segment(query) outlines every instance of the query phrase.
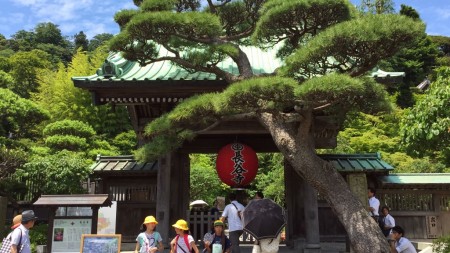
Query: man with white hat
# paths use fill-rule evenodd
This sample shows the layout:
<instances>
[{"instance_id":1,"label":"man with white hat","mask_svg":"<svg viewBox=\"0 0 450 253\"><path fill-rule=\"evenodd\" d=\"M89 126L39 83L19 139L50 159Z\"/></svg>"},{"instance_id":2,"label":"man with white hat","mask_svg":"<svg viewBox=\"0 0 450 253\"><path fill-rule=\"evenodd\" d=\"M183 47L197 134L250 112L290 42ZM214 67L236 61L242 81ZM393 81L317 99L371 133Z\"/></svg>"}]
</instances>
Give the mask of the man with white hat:
<instances>
[{"instance_id":1,"label":"man with white hat","mask_svg":"<svg viewBox=\"0 0 450 253\"><path fill-rule=\"evenodd\" d=\"M18 253L19 251L22 253L31 253L31 250L29 236L29 229L33 227L35 222L38 219L35 215L33 210L27 210L22 212L22 221L20 226L15 229L12 233L11 239L12 243L11 248L11 253ZM23 249L20 251L21 247Z\"/></svg>"}]
</instances>

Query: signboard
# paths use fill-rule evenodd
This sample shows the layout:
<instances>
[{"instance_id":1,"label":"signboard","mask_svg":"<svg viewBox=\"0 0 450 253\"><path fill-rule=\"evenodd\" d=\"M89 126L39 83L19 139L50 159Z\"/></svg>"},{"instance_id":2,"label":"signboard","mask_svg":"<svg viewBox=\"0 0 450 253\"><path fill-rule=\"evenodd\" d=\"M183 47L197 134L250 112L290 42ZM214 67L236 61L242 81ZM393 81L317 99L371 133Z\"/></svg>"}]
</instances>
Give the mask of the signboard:
<instances>
[{"instance_id":1,"label":"signboard","mask_svg":"<svg viewBox=\"0 0 450 253\"><path fill-rule=\"evenodd\" d=\"M83 234L81 238L81 244L80 253L120 253L121 241L121 234L112 235L92 234Z\"/></svg>"},{"instance_id":2,"label":"signboard","mask_svg":"<svg viewBox=\"0 0 450 253\"><path fill-rule=\"evenodd\" d=\"M55 219L54 222L52 234L52 247L51 252L79 252L80 239L82 234L86 234L91 233L91 227L92 219Z\"/></svg>"},{"instance_id":3,"label":"signboard","mask_svg":"<svg viewBox=\"0 0 450 253\"><path fill-rule=\"evenodd\" d=\"M436 216L426 216L427 230L427 237L431 239L439 238L438 237L438 232L439 234L438 227L438 217Z\"/></svg>"},{"instance_id":4,"label":"signboard","mask_svg":"<svg viewBox=\"0 0 450 253\"><path fill-rule=\"evenodd\" d=\"M117 207L117 203L116 201L112 201L112 205L109 207L103 207L99 208L98 217L97 235L98 234L115 234L116 222Z\"/></svg>"}]
</instances>

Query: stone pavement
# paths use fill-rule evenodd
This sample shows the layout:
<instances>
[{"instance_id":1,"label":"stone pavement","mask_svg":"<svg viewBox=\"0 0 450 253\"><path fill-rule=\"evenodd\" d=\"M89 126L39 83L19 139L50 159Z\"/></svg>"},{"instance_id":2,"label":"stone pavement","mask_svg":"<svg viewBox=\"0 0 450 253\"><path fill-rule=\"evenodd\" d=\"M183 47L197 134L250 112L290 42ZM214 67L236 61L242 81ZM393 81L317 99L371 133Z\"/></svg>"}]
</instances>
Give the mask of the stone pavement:
<instances>
[{"instance_id":1,"label":"stone pavement","mask_svg":"<svg viewBox=\"0 0 450 253\"><path fill-rule=\"evenodd\" d=\"M321 244L321 248L320 253L347 253L345 243L341 242L325 242ZM422 253L432 253L431 244L433 240L425 239L421 239L419 240L412 240L413 244L415 245L418 250L417 252ZM134 253L134 249L135 243L122 243L122 249L121 253ZM283 245L280 245L279 253L295 253L299 252ZM241 253L251 253L252 251L253 245L241 245ZM165 249L163 253L169 253L170 251L169 249ZM202 248L199 248L201 253ZM313 252L319 252L318 250Z\"/></svg>"},{"instance_id":2,"label":"stone pavement","mask_svg":"<svg viewBox=\"0 0 450 253\"><path fill-rule=\"evenodd\" d=\"M345 252L345 243L323 243L321 252L324 253L341 253ZM279 253L297 253L298 251L290 249L284 245L280 245ZM241 245L241 253L251 253L252 251L253 245ZM130 247L126 244L122 246L122 249L126 251L121 251L121 253L134 253L133 249L134 247L134 243L132 248L128 248ZM169 253L170 251L169 249L165 249L163 253ZM199 249L201 253L202 248L199 248Z\"/></svg>"}]
</instances>

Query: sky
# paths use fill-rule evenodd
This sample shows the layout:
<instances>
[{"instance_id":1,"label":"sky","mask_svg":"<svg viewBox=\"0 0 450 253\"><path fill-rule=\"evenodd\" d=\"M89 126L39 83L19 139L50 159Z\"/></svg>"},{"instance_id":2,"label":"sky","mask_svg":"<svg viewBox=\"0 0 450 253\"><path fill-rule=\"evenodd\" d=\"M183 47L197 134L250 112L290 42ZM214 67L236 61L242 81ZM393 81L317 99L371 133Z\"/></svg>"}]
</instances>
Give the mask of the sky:
<instances>
[{"instance_id":1,"label":"sky","mask_svg":"<svg viewBox=\"0 0 450 253\"><path fill-rule=\"evenodd\" d=\"M0 33L8 38L19 30L31 31L38 23L47 22L51 22L58 25L64 36L73 36L82 30L89 38L101 33L105 33L118 34L119 28L113 19L114 14L120 10L135 8L132 0L100 0L102 1L91 0L0 0ZM399 10L402 3L413 7L418 11L423 21L427 24L427 28L426 32L430 35L437 35L450 36L450 1L446 0L393 0L397 11ZM361 0L350 0L355 4L360 4Z\"/></svg>"}]
</instances>

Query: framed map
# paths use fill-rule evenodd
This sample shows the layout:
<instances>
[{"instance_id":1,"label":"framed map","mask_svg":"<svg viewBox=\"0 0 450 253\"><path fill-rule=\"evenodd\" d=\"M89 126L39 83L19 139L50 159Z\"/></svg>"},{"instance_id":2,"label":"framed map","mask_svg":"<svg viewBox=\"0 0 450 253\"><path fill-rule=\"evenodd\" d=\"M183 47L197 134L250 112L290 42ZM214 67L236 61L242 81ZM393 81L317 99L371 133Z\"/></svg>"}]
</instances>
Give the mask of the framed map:
<instances>
[{"instance_id":1,"label":"framed map","mask_svg":"<svg viewBox=\"0 0 450 253\"><path fill-rule=\"evenodd\" d=\"M120 253L121 241L121 235L119 234L112 235L100 234L83 234L81 238L81 245L80 252L83 253Z\"/></svg>"}]
</instances>

